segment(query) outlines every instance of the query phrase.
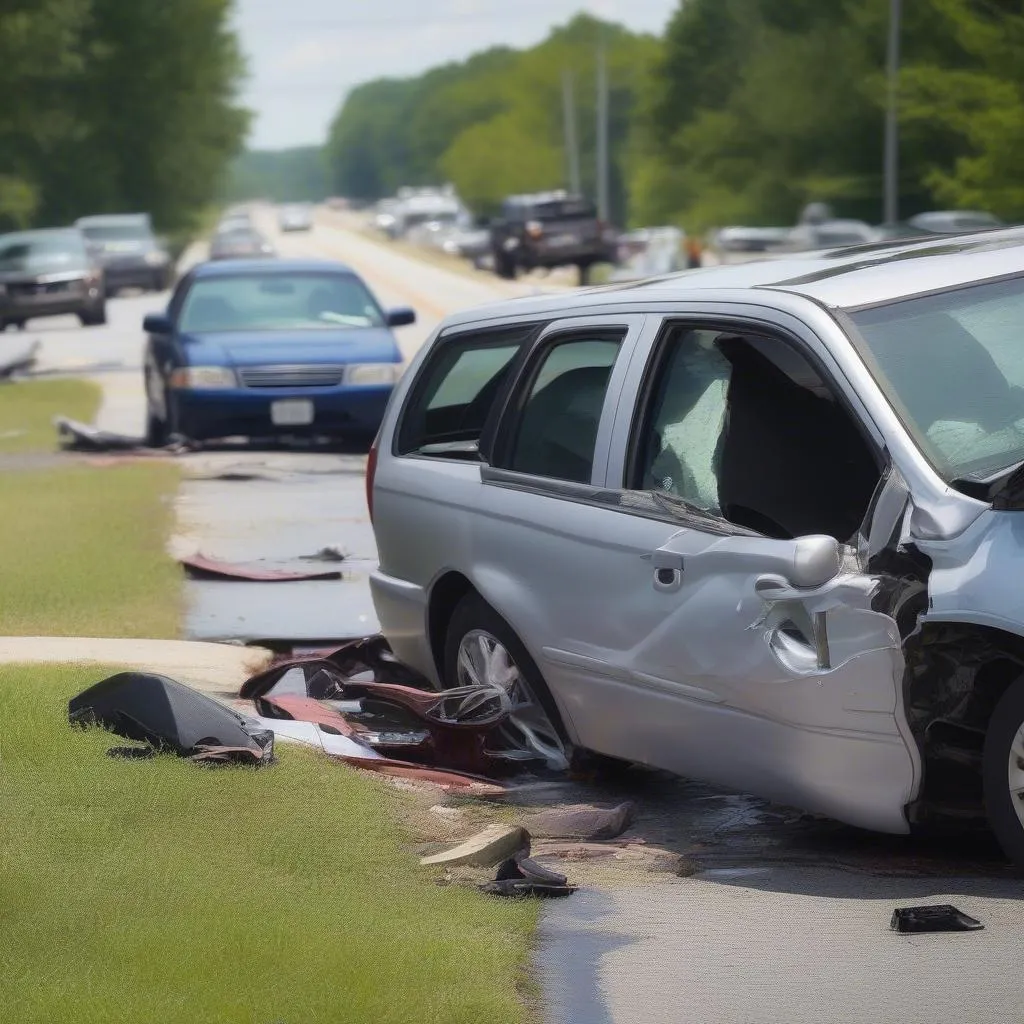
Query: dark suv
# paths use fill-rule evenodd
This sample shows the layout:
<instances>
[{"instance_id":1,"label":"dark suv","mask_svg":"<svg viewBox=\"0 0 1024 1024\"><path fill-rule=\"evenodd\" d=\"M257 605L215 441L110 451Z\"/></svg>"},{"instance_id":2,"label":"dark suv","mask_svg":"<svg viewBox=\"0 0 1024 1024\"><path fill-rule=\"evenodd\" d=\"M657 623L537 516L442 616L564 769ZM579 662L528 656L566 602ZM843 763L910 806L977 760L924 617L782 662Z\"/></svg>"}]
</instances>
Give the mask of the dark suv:
<instances>
[{"instance_id":1,"label":"dark suv","mask_svg":"<svg viewBox=\"0 0 1024 1024\"><path fill-rule=\"evenodd\" d=\"M594 204L585 198L564 192L550 192L508 197L502 204L501 216L491 224L491 249L496 273L503 278L514 278L520 270L528 271L538 267L551 268L573 265L579 267L581 284L586 282L592 264L615 261L615 236L600 220Z\"/></svg>"},{"instance_id":2,"label":"dark suv","mask_svg":"<svg viewBox=\"0 0 1024 1024\"><path fill-rule=\"evenodd\" d=\"M83 217L76 222L104 269L108 295L114 295L120 288L135 287L148 291L163 291L171 285L173 268L171 258L165 247L156 237L148 214L115 214Z\"/></svg>"}]
</instances>

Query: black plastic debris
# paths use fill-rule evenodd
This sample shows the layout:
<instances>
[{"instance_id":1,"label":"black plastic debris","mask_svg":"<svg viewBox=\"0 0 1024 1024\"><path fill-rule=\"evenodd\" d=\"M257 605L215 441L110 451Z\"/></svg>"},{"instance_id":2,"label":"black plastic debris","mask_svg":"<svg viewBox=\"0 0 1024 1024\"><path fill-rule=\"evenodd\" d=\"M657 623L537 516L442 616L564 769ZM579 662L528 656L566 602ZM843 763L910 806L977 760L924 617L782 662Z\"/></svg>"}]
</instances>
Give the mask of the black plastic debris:
<instances>
[{"instance_id":1,"label":"black plastic debris","mask_svg":"<svg viewBox=\"0 0 1024 1024\"><path fill-rule=\"evenodd\" d=\"M170 678L148 673L124 672L110 677L90 687L69 702L69 721L76 726L99 725L123 738L147 744L157 751L166 751L207 763L239 762L264 765L273 759L273 732L257 727L230 709ZM121 754L111 756L142 756Z\"/></svg>"},{"instance_id":2,"label":"black plastic debris","mask_svg":"<svg viewBox=\"0 0 1024 1024\"><path fill-rule=\"evenodd\" d=\"M569 884L566 876L548 868L529 857L528 852L525 850L503 862L499 867L494 880L479 886L481 892L507 898L525 898L529 897L552 898L564 897L576 891L577 887Z\"/></svg>"},{"instance_id":3,"label":"black plastic debris","mask_svg":"<svg viewBox=\"0 0 1024 1024\"><path fill-rule=\"evenodd\" d=\"M891 930L902 933L953 932L961 932L984 929L983 924L951 905L931 905L917 907L897 908L893 913L890 923Z\"/></svg>"},{"instance_id":4,"label":"black plastic debris","mask_svg":"<svg viewBox=\"0 0 1024 1024\"><path fill-rule=\"evenodd\" d=\"M23 374L32 369L35 364L40 346L38 341L12 355L0 357L0 380L9 380Z\"/></svg>"},{"instance_id":5,"label":"black plastic debris","mask_svg":"<svg viewBox=\"0 0 1024 1024\"><path fill-rule=\"evenodd\" d=\"M181 442L174 442L162 448L154 448L146 444L145 438L100 429L92 425L83 423L64 416L56 416L53 421L62 447L68 450L95 452L129 452L141 454L176 453L188 450L188 446Z\"/></svg>"}]
</instances>

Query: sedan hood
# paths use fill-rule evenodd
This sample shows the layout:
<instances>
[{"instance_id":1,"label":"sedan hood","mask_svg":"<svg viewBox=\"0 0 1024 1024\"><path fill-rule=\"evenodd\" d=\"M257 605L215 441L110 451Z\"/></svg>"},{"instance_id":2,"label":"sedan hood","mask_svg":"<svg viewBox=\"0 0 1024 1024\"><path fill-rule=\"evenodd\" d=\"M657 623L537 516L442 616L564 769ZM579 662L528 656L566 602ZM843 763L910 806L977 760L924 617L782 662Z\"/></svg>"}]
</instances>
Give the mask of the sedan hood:
<instances>
[{"instance_id":1,"label":"sedan hood","mask_svg":"<svg viewBox=\"0 0 1024 1024\"><path fill-rule=\"evenodd\" d=\"M385 328L356 328L352 329L268 332L220 332L183 334L189 365L227 365L235 367L270 365L311 364L331 365L367 362L398 362L402 358L391 332Z\"/></svg>"}]
</instances>

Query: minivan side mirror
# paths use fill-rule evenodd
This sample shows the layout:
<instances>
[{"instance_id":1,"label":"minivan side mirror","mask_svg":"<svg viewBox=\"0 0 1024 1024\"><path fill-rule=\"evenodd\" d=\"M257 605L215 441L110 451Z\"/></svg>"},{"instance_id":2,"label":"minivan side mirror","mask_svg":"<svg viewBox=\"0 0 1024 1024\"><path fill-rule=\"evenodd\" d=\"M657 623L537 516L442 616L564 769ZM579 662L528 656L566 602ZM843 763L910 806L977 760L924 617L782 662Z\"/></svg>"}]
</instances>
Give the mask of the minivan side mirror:
<instances>
[{"instance_id":1,"label":"minivan side mirror","mask_svg":"<svg viewBox=\"0 0 1024 1024\"><path fill-rule=\"evenodd\" d=\"M409 307L396 307L387 311L386 318L386 322L389 327L399 327L414 324L417 318L415 310Z\"/></svg>"},{"instance_id":2,"label":"minivan side mirror","mask_svg":"<svg viewBox=\"0 0 1024 1024\"><path fill-rule=\"evenodd\" d=\"M143 322L143 328L146 333L153 335L166 335L172 333L173 329L171 318L164 313L152 313L145 316Z\"/></svg>"}]
</instances>

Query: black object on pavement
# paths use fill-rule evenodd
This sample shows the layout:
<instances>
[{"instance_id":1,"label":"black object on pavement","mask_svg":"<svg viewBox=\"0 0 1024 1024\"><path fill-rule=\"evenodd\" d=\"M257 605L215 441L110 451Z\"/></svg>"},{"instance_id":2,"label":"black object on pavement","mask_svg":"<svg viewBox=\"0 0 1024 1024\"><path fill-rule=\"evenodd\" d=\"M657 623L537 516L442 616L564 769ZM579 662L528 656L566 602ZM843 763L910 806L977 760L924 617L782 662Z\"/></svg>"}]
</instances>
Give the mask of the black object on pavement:
<instances>
[{"instance_id":1,"label":"black object on pavement","mask_svg":"<svg viewBox=\"0 0 1024 1024\"><path fill-rule=\"evenodd\" d=\"M225 752L225 759L253 763L268 763L273 757L273 732L253 726L246 719L208 697L170 678L150 673L124 672L107 678L84 691L69 702L69 719L73 725L99 725L124 738L147 743L157 750L174 752L181 756L210 760L215 751Z\"/></svg>"},{"instance_id":2,"label":"black object on pavement","mask_svg":"<svg viewBox=\"0 0 1024 1024\"><path fill-rule=\"evenodd\" d=\"M963 932L983 929L985 925L950 905L931 905L918 907L900 908L894 910L890 924L892 930L903 933L948 932Z\"/></svg>"},{"instance_id":3,"label":"black object on pavement","mask_svg":"<svg viewBox=\"0 0 1024 1024\"><path fill-rule=\"evenodd\" d=\"M563 897L575 892L577 887L567 884L567 877L540 864L528 856L528 851L524 850L515 856L504 861L499 867L494 881L480 885L480 890L488 894L511 898L525 898L531 896L546 898Z\"/></svg>"}]
</instances>

